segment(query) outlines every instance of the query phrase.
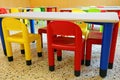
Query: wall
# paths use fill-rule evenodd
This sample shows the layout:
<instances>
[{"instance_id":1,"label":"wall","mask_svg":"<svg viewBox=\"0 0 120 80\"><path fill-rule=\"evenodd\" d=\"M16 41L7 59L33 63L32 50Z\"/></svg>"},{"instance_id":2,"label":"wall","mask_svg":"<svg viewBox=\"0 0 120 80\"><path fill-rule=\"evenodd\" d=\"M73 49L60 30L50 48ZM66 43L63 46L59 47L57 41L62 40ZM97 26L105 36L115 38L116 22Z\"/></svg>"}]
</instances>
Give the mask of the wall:
<instances>
[{"instance_id":1,"label":"wall","mask_svg":"<svg viewBox=\"0 0 120 80\"><path fill-rule=\"evenodd\" d=\"M0 0L0 7L8 7L6 8L11 7L27 7L31 6L35 7L44 6L51 6L66 7L70 7L85 6L95 6L99 5L110 6L120 6L120 0Z\"/></svg>"},{"instance_id":2,"label":"wall","mask_svg":"<svg viewBox=\"0 0 120 80\"><path fill-rule=\"evenodd\" d=\"M30 5L30 0L0 0L0 7L7 7L5 8L14 7L29 7Z\"/></svg>"},{"instance_id":3,"label":"wall","mask_svg":"<svg viewBox=\"0 0 120 80\"><path fill-rule=\"evenodd\" d=\"M109 6L120 6L120 0L30 0L30 5L35 7L44 6L52 6L65 7L71 7L84 6L95 6L99 5L100 7L100 5Z\"/></svg>"}]
</instances>

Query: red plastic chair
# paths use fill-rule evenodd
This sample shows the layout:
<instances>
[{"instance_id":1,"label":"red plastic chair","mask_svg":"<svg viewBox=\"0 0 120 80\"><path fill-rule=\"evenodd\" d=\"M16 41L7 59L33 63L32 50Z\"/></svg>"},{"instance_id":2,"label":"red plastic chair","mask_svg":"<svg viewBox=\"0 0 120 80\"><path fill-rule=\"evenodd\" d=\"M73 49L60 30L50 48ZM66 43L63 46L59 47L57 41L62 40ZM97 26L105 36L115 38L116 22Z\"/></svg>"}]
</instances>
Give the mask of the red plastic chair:
<instances>
[{"instance_id":1,"label":"red plastic chair","mask_svg":"<svg viewBox=\"0 0 120 80\"><path fill-rule=\"evenodd\" d=\"M90 31L88 35L88 37L86 41L86 57L85 64L86 66L90 66L91 60L91 54L92 50L91 52L92 48L92 44L94 44L101 45L102 43L102 33L97 31ZM109 63L108 68L111 69L113 68L114 54L114 49L111 48L110 51ZM112 41L116 43L114 40ZM115 45L114 43L113 45ZM115 48L114 46L113 48ZM114 37L113 36L113 38L114 38Z\"/></svg>"},{"instance_id":2,"label":"red plastic chair","mask_svg":"<svg viewBox=\"0 0 120 80\"><path fill-rule=\"evenodd\" d=\"M4 8L0 8L0 14L6 14L7 12L8 11Z\"/></svg>"},{"instance_id":3,"label":"red plastic chair","mask_svg":"<svg viewBox=\"0 0 120 80\"><path fill-rule=\"evenodd\" d=\"M83 56L84 54L84 45L85 41L82 38L82 32L79 26L71 22L67 21L53 21L49 23L47 27L47 31L48 47L48 53L49 69L50 71L54 71L55 67L54 69L55 65L54 62L54 49L58 50L57 51L57 60L60 61L62 60L62 50L70 50L75 51L74 67L75 75L75 76L79 76L80 75L81 65L81 57L85 57ZM68 37L69 36L73 36L72 37ZM64 36L68 36L66 37ZM83 59L82 61L84 61Z\"/></svg>"},{"instance_id":4,"label":"red plastic chair","mask_svg":"<svg viewBox=\"0 0 120 80\"><path fill-rule=\"evenodd\" d=\"M98 31L90 31L88 35L88 37L86 41L86 59L85 57L86 61L85 59L85 65L88 66L90 65L91 60L91 56L92 44L98 44L98 45L102 44L102 33Z\"/></svg>"}]
</instances>

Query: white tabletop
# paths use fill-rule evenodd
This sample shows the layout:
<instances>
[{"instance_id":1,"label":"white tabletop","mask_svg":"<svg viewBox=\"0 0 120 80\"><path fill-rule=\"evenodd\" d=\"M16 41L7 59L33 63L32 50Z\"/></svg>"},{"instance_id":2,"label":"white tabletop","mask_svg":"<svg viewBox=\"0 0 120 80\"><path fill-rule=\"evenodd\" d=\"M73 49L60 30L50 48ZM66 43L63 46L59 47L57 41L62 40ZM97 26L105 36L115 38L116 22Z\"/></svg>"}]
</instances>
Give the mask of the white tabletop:
<instances>
[{"instance_id":1,"label":"white tabletop","mask_svg":"<svg viewBox=\"0 0 120 80\"><path fill-rule=\"evenodd\" d=\"M89 22L102 22L115 23L119 21L119 19L117 13L113 12L106 13L108 12L104 13L75 13L61 12L28 12L24 13L18 13L4 14L0 14L0 17L10 17L17 18L30 19L34 19L49 20L75 20Z\"/></svg>"}]
</instances>

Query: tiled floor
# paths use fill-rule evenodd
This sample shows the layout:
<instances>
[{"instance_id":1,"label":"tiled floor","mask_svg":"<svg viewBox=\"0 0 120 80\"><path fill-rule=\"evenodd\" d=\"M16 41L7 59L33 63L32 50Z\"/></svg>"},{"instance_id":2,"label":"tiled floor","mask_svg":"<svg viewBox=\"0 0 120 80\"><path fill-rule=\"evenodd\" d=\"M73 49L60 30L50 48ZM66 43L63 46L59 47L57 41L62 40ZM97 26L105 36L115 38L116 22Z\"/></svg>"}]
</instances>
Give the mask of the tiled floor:
<instances>
[{"instance_id":1,"label":"tiled floor","mask_svg":"<svg viewBox=\"0 0 120 80\"><path fill-rule=\"evenodd\" d=\"M7 57L3 55L3 52L1 46L0 47L0 80L101 80L103 79L99 76L99 67L100 59L99 61L100 55L100 50L101 46L93 46L92 63L91 63L92 65L88 67L82 65L81 76L77 77L74 76L73 63L74 56L73 52L67 51L63 51L63 60L60 62L56 61L55 71L51 72L48 69L47 51L46 38L43 39L45 40L44 42L43 57L39 58L37 57L36 52L35 43L32 43L31 46L32 56L32 60L33 64L31 66L27 66L25 63L25 60L24 55L21 54L19 49L20 49L18 44L13 43L13 47L14 61L12 62L8 62ZM120 78L120 55L119 51L120 47L120 29L119 31L118 40L117 45L115 58L114 67L113 69L109 69L108 72L108 74L103 80L119 80Z\"/></svg>"}]
</instances>

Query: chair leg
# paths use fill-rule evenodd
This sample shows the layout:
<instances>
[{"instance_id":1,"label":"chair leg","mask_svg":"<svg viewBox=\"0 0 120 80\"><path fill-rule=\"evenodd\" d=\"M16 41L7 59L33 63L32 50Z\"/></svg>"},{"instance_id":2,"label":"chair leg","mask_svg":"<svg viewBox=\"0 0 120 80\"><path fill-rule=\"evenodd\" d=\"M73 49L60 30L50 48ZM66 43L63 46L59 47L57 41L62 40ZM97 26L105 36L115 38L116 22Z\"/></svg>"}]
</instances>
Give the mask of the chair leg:
<instances>
[{"instance_id":1,"label":"chair leg","mask_svg":"<svg viewBox=\"0 0 120 80\"><path fill-rule=\"evenodd\" d=\"M24 45L22 44L20 45L21 53L21 54L25 54L24 47Z\"/></svg>"},{"instance_id":2,"label":"chair leg","mask_svg":"<svg viewBox=\"0 0 120 80\"><path fill-rule=\"evenodd\" d=\"M42 33L40 34L41 38L41 45L43 49L43 38Z\"/></svg>"},{"instance_id":3,"label":"chair leg","mask_svg":"<svg viewBox=\"0 0 120 80\"><path fill-rule=\"evenodd\" d=\"M84 58L85 46L85 40L82 45L83 45L82 50L82 54L81 65L85 64L84 63L85 58Z\"/></svg>"},{"instance_id":4,"label":"chair leg","mask_svg":"<svg viewBox=\"0 0 120 80\"><path fill-rule=\"evenodd\" d=\"M13 61L13 56L12 52L11 43L9 42L5 42L6 46L7 53L8 61L11 61L9 62Z\"/></svg>"},{"instance_id":5,"label":"chair leg","mask_svg":"<svg viewBox=\"0 0 120 80\"><path fill-rule=\"evenodd\" d=\"M62 51L61 50L57 50L57 59L58 61L62 61Z\"/></svg>"},{"instance_id":6,"label":"chair leg","mask_svg":"<svg viewBox=\"0 0 120 80\"><path fill-rule=\"evenodd\" d=\"M94 30L94 24L91 24L91 29Z\"/></svg>"},{"instance_id":7,"label":"chair leg","mask_svg":"<svg viewBox=\"0 0 120 80\"><path fill-rule=\"evenodd\" d=\"M41 40L40 39L42 38L38 38L36 41L36 45L38 57L42 57L42 51Z\"/></svg>"},{"instance_id":8,"label":"chair leg","mask_svg":"<svg viewBox=\"0 0 120 80\"><path fill-rule=\"evenodd\" d=\"M113 68L114 60L115 54L116 44L118 33L118 25L120 24L116 23L114 28L112 29L114 29L112 34L112 36L113 34L112 39L111 43L112 42L111 44L110 55L108 68L111 69Z\"/></svg>"},{"instance_id":9,"label":"chair leg","mask_svg":"<svg viewBox=\"0 0 120 80\"><path fill-rule=\"evenodd\" d=\"M49 68L50 71L54 71L55 67L54 62L54 53L52 48L50 48L49 44L48 47L48 56Z\"/></svg>"},{"instance_id":10,"label":"chair leg","mask_svg":"<svg viewBox=\"0 0 120 80\"><path fill-rule=\"evenodd\" d=\"M76 77L80 76L81 63L81 53L79 53L83 50L82 49L80 50L76 50L75 53L74 63L75 69L74 70L74 74Z\"/></svg>"},{"instance_id":11,"label":"chair leg","mask_svg":"<svg viewBox=\"0 0 120 80\"><path fill-rule=\"evenodd\" d=\"M38 32L39 33L41 37L40 36L41 40L41 45L43 49L43 40L42 36L43 38L42 33L43 33L41 29L39 29Z\"/></svg>"},{"instance_id":12,"label":"chair leg","mask_svg":"<svg viewBox=\"0 0 120 80\"><path fill-rule=\"evenodd\" d=\"M85 64L86 66L90 66L91 60L91 53L92 45L87 39L86 46L86 59Z\"/></svg>"},{"instance_id":13,"label":"chair leg","mask_svg":"<svg viewBox=\"0 0 120 80\"><path fill-rule=\"evenodd\" d=\"M31 59L31 54L30 47L30 43L26 43L28 42L24 43L25 51L25 55L26 63L27 65L31 65L32 64Z\"/></svg>"}]
</instances>

